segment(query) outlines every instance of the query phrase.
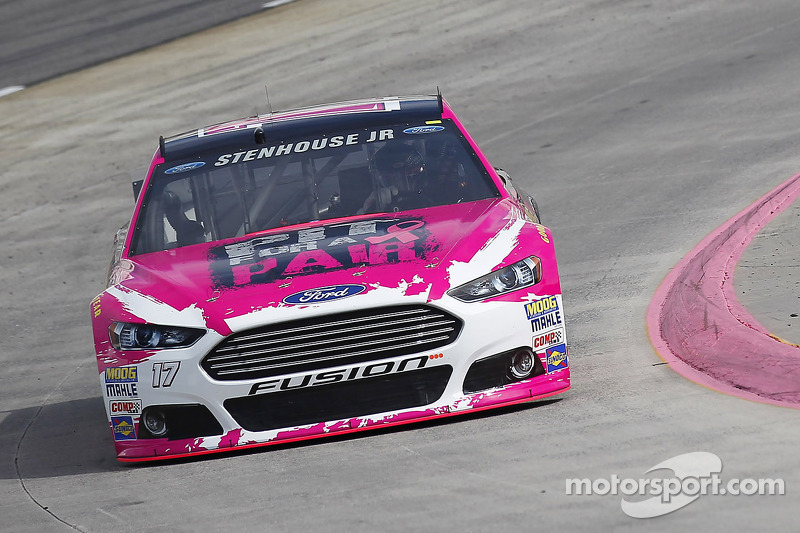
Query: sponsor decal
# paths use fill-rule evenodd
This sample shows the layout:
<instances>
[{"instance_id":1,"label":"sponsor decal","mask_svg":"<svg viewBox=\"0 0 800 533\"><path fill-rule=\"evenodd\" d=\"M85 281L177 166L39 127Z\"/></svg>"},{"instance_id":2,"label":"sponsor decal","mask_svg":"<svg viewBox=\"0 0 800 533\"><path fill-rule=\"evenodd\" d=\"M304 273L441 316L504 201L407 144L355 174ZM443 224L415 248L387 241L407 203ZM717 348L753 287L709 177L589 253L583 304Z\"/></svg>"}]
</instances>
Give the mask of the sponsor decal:
<instances>
[{"instance_id":1,"label":"sponsor decal","mask_svg":"<svg viewBox=\"0 0 800 533\"><path fill-rule=\"evenodd\" d=\"M563 330L556 330L551 332L547 333L534 337L533 342L533 349L544 348L552 345L557 344L562 342L563 334Z\"/></svg>"},{"instance_id":2,"label":"sponsor decal","mask_svg":"<svg viewBox=\"0 0 800 533\"><path fill-rule=\"evenodd\" d=\"M271 379L253 384L250 390L249 395L299 389L303 388L373 377L383 376L423 368L432 356L425 355L412 357L398 361L386 361L353 367L334 370L326 370L321 372L289 377Z\"/></svg>"},{"instance_id":3,"label":"sponsor decal","mask_svg":"<svg viewBox=\"0 0 800 533\"><path fill-rule=\"evenodd\" d=\"M317 303L336 300L359 294L367 289L364 285L350 284L346 285L340 285L317 288L292 294L284 298L283 302L289 304L298 304Z\"/></svg>"},{"instance_id":4,"label":"sponsor decal","mask_svg":"<svg viewBox=\"0 0 800 533\"><path fill-rule=\"evenodd\" d=\"M132 416L111 416L114 440L119 441L136 440L136 434Z\"/></svg>"},{"instance_id":5,"label":"sponsor decal","mask_svg":"<svg viewBox=\"0 0 800 533\"><path fill-rule=\"evenodd\" d=\"M252 150L221 154L213 165L217 167L294 154L333 148L352 146L364 143L389 140L394 138L394 132L391 128L382 130L364 131L339 135L311 138L295 142L283 143Z\"/></svg>"},{"instance_id":6,"label":"sponsor decal","mask_svg":"<svg viewBox=\"0 0 800 533\"><path fill-rule=\"evenodd\" d=\"M105 383L133 383L138 382L137 367L135 366L128 366L124 367L110 367L105 369Z\"/></svg>"},{"instance_id":7,"label":"sponsor decal","mask_svg":"<svg viewBox=\"0 0 800 533\"><path fill-rule=\"evenodd\" d=\"M188 163L176 166L166 170L164 174L175 174L190 171L201 167L205 165L205 162L191 162L193 163Z\"/></svg>"},{"instance_id":8,"label":"sponsor decal","mask_svg":"<svg viewBox=\"0 0 800 533\"><path fill-rule=\"evenodd\" d=\"M211 274L216 289L271 282L284 277L326 272L368 265L424 260L437 250L436 244L431 242L423 220L394 218L343 223L257 237L241 242L213 247L209 251Z\"/></svg>"},{"instance_id":9,"label":"sponsor decal","mask_svg":"<svg viewBox=\"0 0 800 533\"><path fill-rule=\"evenodd\" d=\"M538 317L531 320L531 325L533 333L540 333L564 324L563 323L560 310L557 310Z\"/></svg>"},{"instance_id":10,"label":"sponsor decal","mask_svg":"<svg viewBox=\"0 0 800 533\"><path fill-rule=\"evenodd\" d=\"M94 318L100 317L101 313L101 301L100 296L99 296L92 300L91 304L92 314Z\"/></svg>"},{"instance_id":11,"label":"sponsor decal","mask_svg":"<svg viewBox=\"0 0 800 533\"><path fill-rule=\"evenodd\" d=\"M134 397L138 396L138 370L136 366L128 366L124 367L112 367L106 368L104 374L106 393L108 397Z\"/></svg>"},{"instance_id":12,"label":"sponsor decal","mask_svg":"<svg viewBox=\"0 0 800 533\"><path fill-rule=\"evenodd\" d=\"M546 349L547 363L547 372L549 373L568 368L567 349L565 343Z\"/></svg>"},{"instance_id":13,"label":"sponsor decal","mask_svg":"<svg viewBox=\"0 0 800 533\"><path fill-rule=\"evenodd\" d=\"M412 134L412 135L433 133L443 131L445 128L442 126L437 126L428 125L424 126L418 126L405 129L403 131L404 134Z\"/></svg>"},{"instance_id":14,"label":"sponsor decal","mask_svg":"<svg viewBox=\"0 0 800 533\"><path fill-rule=\"evenodd\" d=\"M142 410L142 400L137 398L136 399L120 400L113 400L109 402L109 411L112 416L125 415L140 415Z\"/></svg>"},{"instance_id":15,"label":"sponsor decal","mask_svg":"<svg viewBox=\"0 0 800 533\"><path fill-rule=\"evenodd\" d=\"M534 224L543 242L548 243L549 245L550 241L548 237L544 226L538 224Z\"/></svg>"},{"instance_id":16,"label":"sponsor decal","mask_svg":"<svg viewBox=\"0 0 800 533\"><path fill-rule=\"evenodd\" d=\"M556 296L545 297L525 304L526 315L529 320L545 315L547 313L554 311L559 310L558 301Z\"/></svg>"},{"instance_id":17,"label":"sponsor decal","mask_svg":"<svg viewBox=\"0 0 800 533\"><path fill-rule=\"evenodd\" d=\"M116 397L135 397L139 395L137 388L137 383L109 383L105 384L107 396L111 398Z\"/></svg>"}]
</instances>

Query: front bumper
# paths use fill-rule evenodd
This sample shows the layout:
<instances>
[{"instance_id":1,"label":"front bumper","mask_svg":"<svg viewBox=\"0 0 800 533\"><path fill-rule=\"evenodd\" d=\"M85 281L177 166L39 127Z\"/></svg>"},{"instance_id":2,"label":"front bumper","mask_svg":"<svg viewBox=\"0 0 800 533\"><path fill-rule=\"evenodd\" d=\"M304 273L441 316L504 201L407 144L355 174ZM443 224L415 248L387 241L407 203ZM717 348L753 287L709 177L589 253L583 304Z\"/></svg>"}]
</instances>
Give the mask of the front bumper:
<instances>
[{"instance_id":1,"label":"front bumper","mask_svg":"<svg viewBox=\"0 0 800 533\"><path fill-rule=\"evenodd\" d=\"M560 294L554 296L559 313L542 322L523 302L496 301L466 304L447 297L428 305L422 295L401 302L440 309L461 320L462 326L455 340L441 347L371 359L250 379L214 380L204 368L201 361L225 339L212 330L191 347L142 353L99 351L98 356L104 399L119 461L143 461L201 454L309 439L449 416L543 398L566 391L571 385ZM536 359L529 377L519 379L507 373L508 360L521 347L532 351ZM235 333L275 321L276 309L265 314L254 313L228 322ZM298 317L328 316L346 311L348 302L332 302L306 307ZM157 412L166 422L167 431L163 436L153 424L144 424L144 418Z\"/></svg>"}]
</instances>

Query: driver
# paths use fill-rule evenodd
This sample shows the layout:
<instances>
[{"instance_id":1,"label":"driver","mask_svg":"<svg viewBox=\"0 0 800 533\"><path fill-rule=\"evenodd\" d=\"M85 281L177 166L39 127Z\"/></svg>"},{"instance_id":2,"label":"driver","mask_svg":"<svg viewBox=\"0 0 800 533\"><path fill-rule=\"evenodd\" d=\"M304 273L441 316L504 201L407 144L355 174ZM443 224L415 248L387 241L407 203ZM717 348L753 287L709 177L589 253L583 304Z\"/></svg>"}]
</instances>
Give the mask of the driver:
<instances>
[{"instance_id":1,"label":"driver","mask_svg":"<svg viewBox=\"0 0 800 533\"><path fill-rule=\"evenodd\" d=\"M449 140L435 139L428 142L425 149L428 156L429 165L427 169L428 179L421 193L437 203L447 203L460 201L465 196L467 181L460 176L460 167L455 144Z\"/></svg>"},{"instance_id":2,"label":"driver","mask_svg":"<svg viewBox=\"0 0 800 533\"><path fill-rule=\"evenodd\" d=\"M374 160L375 166L378 172L378 178L375 189L367 198L359 213L379 211L386 210L389 206L393 206L397 209L423 207L425 202L421 194L425 169L425 163L423 158L417 150L411 146L397 142L387 144L375 153Z\"/></svg>"}]
</instances>

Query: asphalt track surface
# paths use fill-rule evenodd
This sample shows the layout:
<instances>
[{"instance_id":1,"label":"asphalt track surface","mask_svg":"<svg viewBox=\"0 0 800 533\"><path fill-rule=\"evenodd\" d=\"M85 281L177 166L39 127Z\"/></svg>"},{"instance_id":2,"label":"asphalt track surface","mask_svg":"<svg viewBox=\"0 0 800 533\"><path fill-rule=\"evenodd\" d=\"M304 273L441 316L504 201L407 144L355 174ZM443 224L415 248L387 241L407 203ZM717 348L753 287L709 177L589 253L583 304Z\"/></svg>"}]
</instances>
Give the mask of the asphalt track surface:
<instances>
[{"instance_id":1,"label":"asphalt track surface","mask_svg":"<svg viewBox=\"0 0 800 533\"><path fill-rule=\"evenodd\" d=\"M797 410L750 402L700 387L678 375L658 357L648 338L644 317L652 295L668 271L707 234L800 169L798 10L795 1L695 0L661 2L564 0L542 1L303 0L32 87L0 99L0 219L2 223L0 357L0 529L8 531L178 531L226 529L248 531L386 531L675 530L739 531L795 529L800 467L795 455L800 428ZM560 264L573 372L573 389L555 401L351 437L143 467L118 465L105 419L91 342L88 302L101 290L114 230L128 218L132 205L131 180L140 178L160 135L266 110L262 92L268 82L273 109L357 97L434 91L438 85L494 164L502 166L537 197L545 221L554 231ZM678 454L709 451L723 459L722 479L782 478L786 496L706 496L666 516L636 520L620 511L621 496L566 496L565 478L641 478L653 466Z\"/></svg>"},{"instance_id":2,"label":"asphalt track surface","mask_svg":"<svg viewBox=\"0 0 800 533\"><path fill-rule=\"evenodd\" d=\"M72 71L115 58L188 35L192 33L260 11L268 1L248 0L227 0L220 2L205 0L137 0L133 2L111 2L95 0L71 0L64 2L53 0L5 0L0 2L0 91L7 87L31 85Z\"/></svg>"}]
</instances>

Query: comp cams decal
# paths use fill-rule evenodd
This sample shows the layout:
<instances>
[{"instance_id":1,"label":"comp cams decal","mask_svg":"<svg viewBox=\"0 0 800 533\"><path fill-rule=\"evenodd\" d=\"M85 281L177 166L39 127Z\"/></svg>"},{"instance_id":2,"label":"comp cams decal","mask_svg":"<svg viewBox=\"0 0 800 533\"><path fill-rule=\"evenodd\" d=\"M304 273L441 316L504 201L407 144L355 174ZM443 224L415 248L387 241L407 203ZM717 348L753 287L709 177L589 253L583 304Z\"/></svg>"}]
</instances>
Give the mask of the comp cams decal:
<instances>
[{"instance_id":1,"label":"comp cams decal","mask_svg":"<svg viewBox=\"0 0 800 533\"><path fill-rule=\"evenodd\" d=\"M285 277L332 271L366 264L373 265L426 259L438 247L429 238L424 221L416 219L390 219L365 221L332 225L258 237L239 243L213 247L209 251L211 275L217 288L237 287L251 284L266 283Z\"/></svg>"},{"instance_id":2,"label":"comp cams decal","mask_svg":"<svg viewBox=\"0 0 800 533\"><path fill-rule=\"evenodd\" d=\"M127 415L140 415L142 410L142 400L137 398L138 399L116 400L109 401L109 411L112 416Z\"/></svg>"},{"instance_id":3,"label":"comp cams decal","mask_svg":"<svg viewBox=\"0 0 800 533\"><path fill-rule=\"evenodd\" d=\"M556 330L551 332L536 336L533 339L533 348L536 349L548 347L555 344L561 343L563 338L563 330Z\"/></svg>"}]
</instances>

